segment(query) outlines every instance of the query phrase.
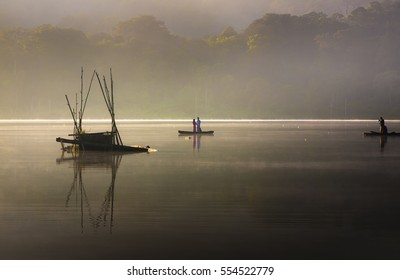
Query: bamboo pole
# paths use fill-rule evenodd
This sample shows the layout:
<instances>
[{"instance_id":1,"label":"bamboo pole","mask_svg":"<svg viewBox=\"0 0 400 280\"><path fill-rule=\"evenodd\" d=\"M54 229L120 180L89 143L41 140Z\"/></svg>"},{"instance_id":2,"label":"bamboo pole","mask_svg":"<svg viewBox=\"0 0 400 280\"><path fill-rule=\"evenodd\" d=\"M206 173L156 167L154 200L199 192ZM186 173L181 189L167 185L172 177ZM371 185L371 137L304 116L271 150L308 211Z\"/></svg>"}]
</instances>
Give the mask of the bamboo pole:
<instances>
[{"instance_id":1,"label":"bamboo pole","mask_svg":"<svg viewBox=\"0 0 400 280\"><path fill-rule=\"evenodd\" d=\"M86 96L82 112L82 113L81 117L82 115L82 119L85 111L85 110L87 102L91 88L93 80L95 75L95 71L93 71L93 72L89 86L88 91L86 95Z\"/></svg>"},{"instance_id":2,"label":"bamboo pole","mask_svg":"<svg viewBox=\"0 0 400 280\"><path fill-rule=\"evenodd\" d=\"M111 114L111 113L107 100L104 90L99 77L97 71L96 74L100 87L101 91L103 95L103 97L107 106L107 108L110 114Z\"/></svg>"},{"instance_id":3,"label":"bamboo pole","mask_svg":"<svg viewBox=\"0 0 400 280\"><path fill-rule=\"evenodd\" d=\"M110 72L111 88L111 98L113 113L114 111L114 102L113 87L113 82L112 71L110 67Z\"/></svg>"},{"instance_id":4,"label":"bamboo pole","mask_svg":"<svg viewBox=\"0 0 400 280\"><path fill-rule=\"evenodd\" d=\"M83 67L81 67L81 82L80 99L80 103L79 120L79 130L81 133L82 129L82 117L83 113L82 115L83 106L82 108L83 104Z\"/></svg>"},{"instance_id":5,"label":"bamboo pole","mask_svg":"<svg viewBox=\"0 0 400 280\"><path fill-rule=\"evenodd\" d=\"M111 110L112 113L113 111L112 105L110 97L110 92L107 85L105 77L103 75L103 78L104 86L108 102L108 104Z\"/></svg>"},{"instance_id":6,"label":"bamboo pole","mask_svg":"<svg viewBox=\"0 0 400 280\"><path fill-rule=\"evenodd\" d=\"M110 91L108 88L106 81L105 76L103 76L103 79L106 91L111 113L111 120L113 137L113 143L114 145L116 141L117 144L121 144L119 142L118 132L115 121L115 117L114 106L113 101L111 97ZM112 76L110 76L111 84L112 86Z\"/></svg>"},{"instance_id":7,"label":"bamboo pole","mask_svg":"<svg viewBox=\"0 0 400 280\"><path fill-rule=\"evenodd\" d=\"M106 80L104 76L103 75L103 80L104 84L102 85L101 81L97 72L96 71L96 76L98 80L103 96L105 102L108 110L110 114L112 123L112 132L115 138L115 141L113 137L113 145L115 142L119 145L123 145L122 139L121 138L115 121L114 106L112 102L111 103L110 93L109 89L108 89Z\"/></svg>"},{"instance_id":8,"label":"bamboo pole","mask_svg":"<svg viewBox=\"0 0 400 280\"><path fill-rule=\"evenodd\" d=\"M74 112L76 121L77 120L79 120L78 107L78 93L76 93L75 96L75 110ZM77 125L78 129L77 133L80 133L79 124Z\"/></svg>"},{"instance_id":9,"label":"bamboo pole","mask_svg":"<svg viewBox=\"0 0 400 280\"><path fill-rule=\"evenodd\" d=\"M109 106L111 118L112 134L113 134L112 143L115 144L120 144L118 140L118 133L115 122L115 117L113 104L111 100L110 94L110 90L108 88L105 76L103 76L103 80L105 89L107 94L107 98Z\"/></svg>"},{"instance_id":10,"label":"bamboo pole","mask_svg":"<svg viewBox=\"0 0 400 280\"><path fill-rule=\"evenodd\" d=\"M111 99L112 113L113 126L115 130L116 134L116 140L119 145L123 145L122 139L119 133L118 129L116 125L115 117L114 104L114 100L113 87L114 89L113 83L112 70L110 67L110 73L111 91Z\"/></svg>"},{"instance_id":11,"label":"bamboo pole","mask_svg":"<svg viewBox=\"0 0 400 280\"><path fill-rule=\"evenodd\" d=\"M67 95L65 95L67 102L67 104L70 110L70 112L74 122L74 126L77 131L78 129L78 127L76 119L74 113L72 109Z\"/></svg>"}]
</instances>

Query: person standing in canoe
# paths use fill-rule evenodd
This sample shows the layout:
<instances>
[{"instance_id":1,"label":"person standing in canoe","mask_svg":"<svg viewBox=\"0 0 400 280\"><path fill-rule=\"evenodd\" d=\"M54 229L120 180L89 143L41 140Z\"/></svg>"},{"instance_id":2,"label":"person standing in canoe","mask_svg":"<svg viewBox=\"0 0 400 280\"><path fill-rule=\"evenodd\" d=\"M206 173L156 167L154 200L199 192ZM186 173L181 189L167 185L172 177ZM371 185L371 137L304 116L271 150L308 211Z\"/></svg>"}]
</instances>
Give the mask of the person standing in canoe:
<instances>
[{"instance_id":1,"label":"person standing in canoe","mask_svg":"<svg viewBox=\"0 0 400 280\"><path fill-rule=\"evenodd\" d=\"M380 134L385 135L387 134L387 128L385 124L385 121L382 116L379 118L380 130Z\"/></svg>"},{"instance_id":2,"label":"person standing in canoe","mask_svg":"<svg viewBox=\"0 0 400 280\"><path fill-rule=\"evenodd\" d=\"M197 132L202 132L201 127L201 122L198 116L197 119L196 124L197 128Z\"/></svg>"},{"instance_id":3,"label":"person standing in canoe","mask_svg":"<svg viewBox=\"0 0 400 280\"><path fill-rule=\"evenodd\" d=\"M192 122L193 126L193 132L196 132L196 121L194 118Z\"/></svg>"}]
</instances>

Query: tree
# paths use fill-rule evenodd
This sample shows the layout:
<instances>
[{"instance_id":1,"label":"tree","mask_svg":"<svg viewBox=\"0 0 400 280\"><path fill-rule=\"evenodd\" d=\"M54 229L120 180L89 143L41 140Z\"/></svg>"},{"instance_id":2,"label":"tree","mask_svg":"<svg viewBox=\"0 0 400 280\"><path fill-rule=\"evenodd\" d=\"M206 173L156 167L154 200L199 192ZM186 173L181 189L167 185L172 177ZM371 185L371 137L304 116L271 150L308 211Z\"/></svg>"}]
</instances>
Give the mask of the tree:
<instances>
[{"instance_id":1,"label":"tree","mask_svg":"<svg viewBox=\"0 0 400 280\"><path fill-rule=\"evenodd\" d=\"M155 17L148 15L132 18L126 21L121 22L115 26L114 31L115 35L124 38L126 42L138 41L147 43L152 44L165 43L165 41L169 41L172 37L169 31L165 25L162 21L158 21Z\"/></svg>"},{"instance_id":2,"label":"tree","mask_svg":"<svg viewBox=\"0 0 400 280\"><path fill-rule=\"evenodd\" d=\"M32 30L31 34L32 38L36 47L41 48L41 52L55 52L57 53L62 52L64 56L65 54L73 55L79 54L83 50L89 45L88 39L84 33L80 31L72 29L63 29L50 25L42 25Z\"/></svg>"}]
</instances>

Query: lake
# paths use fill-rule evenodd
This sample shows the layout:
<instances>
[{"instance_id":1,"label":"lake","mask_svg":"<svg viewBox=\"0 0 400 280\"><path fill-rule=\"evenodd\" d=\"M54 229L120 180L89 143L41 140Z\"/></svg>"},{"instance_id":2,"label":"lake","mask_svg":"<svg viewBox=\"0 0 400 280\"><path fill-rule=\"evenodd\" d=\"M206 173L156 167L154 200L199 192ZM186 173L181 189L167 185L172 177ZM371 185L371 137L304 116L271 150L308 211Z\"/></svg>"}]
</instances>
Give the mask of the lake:
<instances>
[{"instance_id":1,"label":"lake","mask_svg":"<svg viewBox=\"0 0 400 280\"><path fill-rule=\"evenodd\" d=\"M0 259L247 259L400 259L400 137L389 137L384 141L378 137L364 137L362 131L378 130L378 121L267 121L239 122L203 121L203 130L215 130L215 136L178 136L178 129L191 130L191 119L187 123L167 121L116 121L125 145L149 145L158 152L131 154L81 152L78 156L62 151L55 137L67 137L72 131L72 123L59 121L38 121L0 122L0 149L1 153L0 174ZM87 132L109 130L109 123L90 122L83 125ZM400 122L388 122L389 131L400 131Z\"/></svg>"}]
</instances>

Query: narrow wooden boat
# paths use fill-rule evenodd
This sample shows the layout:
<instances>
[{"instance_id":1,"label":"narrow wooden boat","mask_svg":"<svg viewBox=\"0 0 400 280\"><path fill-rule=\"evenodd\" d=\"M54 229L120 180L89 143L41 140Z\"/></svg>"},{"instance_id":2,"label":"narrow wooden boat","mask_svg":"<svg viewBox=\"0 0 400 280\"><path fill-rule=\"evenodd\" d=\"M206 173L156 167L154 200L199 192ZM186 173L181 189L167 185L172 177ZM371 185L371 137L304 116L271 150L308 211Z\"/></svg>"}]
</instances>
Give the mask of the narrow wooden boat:
<instances>
[{"instance_id":1,"label":"narrow wooden boat","mask_svg":"<svg viewBox=\"0 0 400 280\"><path fill-rule=\"evenodd\" d=\"M189 131L178 130L179 135L180 134L189 135L194 135L201 134L199 135L206 134L214 134L214 131L203 131L199 132Z\"/></svg>"},{"instance_id":2,"label":"narrow wooden boat","mask_svg":"<svg viewBox=\"0 0 400 280\"><path fill-rule=\"evenodd\" d=\"M379 132L373 131L369 131L371 132L364 132L364 136L384 136L382 137L389 136L400 136L400 132L389 132L386 134L382 134Z\"/></svg>"}]
</instances>

